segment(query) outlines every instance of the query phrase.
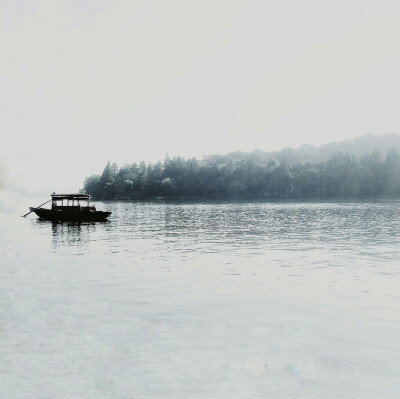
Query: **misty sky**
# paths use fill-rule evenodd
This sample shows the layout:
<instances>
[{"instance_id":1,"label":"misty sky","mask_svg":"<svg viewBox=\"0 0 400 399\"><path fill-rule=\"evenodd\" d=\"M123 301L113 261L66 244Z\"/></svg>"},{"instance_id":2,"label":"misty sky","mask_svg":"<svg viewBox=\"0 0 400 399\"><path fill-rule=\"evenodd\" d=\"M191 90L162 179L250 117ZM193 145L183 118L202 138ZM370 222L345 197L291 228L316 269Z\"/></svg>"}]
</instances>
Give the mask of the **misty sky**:
<instances>
[{"instance_id":1,"label":"misty sky","mask_svg":"<svg viewBox=\"0 0 400 399\"><path fill-rule=\"evenodd\" d=\"M165 154L201 157L211 153L225 153L236 150L251 151L257 148L268 151L307 143L317 145L370 133L378 134L400 132L399 102L400 88L400 3L396 1L238 1L232 0L170 1L36 0L2 0L0 4L0 98L1 122L0 162L6 165L8 179L29 189L42 189L61 192L80 189L85 177L93 173L100 173L108 160L116 163L163 160Z\"/></svg>"}]
</instances>

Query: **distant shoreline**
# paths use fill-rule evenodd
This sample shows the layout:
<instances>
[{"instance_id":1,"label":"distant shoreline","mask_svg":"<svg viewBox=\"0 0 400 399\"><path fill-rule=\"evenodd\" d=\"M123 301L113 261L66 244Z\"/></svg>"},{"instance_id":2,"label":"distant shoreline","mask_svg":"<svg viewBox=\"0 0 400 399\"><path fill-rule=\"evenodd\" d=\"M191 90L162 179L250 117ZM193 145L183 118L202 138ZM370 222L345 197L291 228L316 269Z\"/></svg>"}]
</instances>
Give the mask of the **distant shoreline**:
<instances>
[{"instance_id":1,"label":"distant shoreline","mask_svg":"<svg viewBox=\"0 0 400 399\"><path fill-rule=\"evenodd\" d=\"M256 203L281 204L285 203L289 204L302 203L330 203L334 204L343 203L375 203L396 202L400 202L400 196L398 197L388 197L366 198L310 198L282 199L243 198L224 198L188 197L144 198L146 199L122 199L116 198L107 200L98 198L92 197L92 201L111 202L120 202L151 203L214 203Z\"/></svg>"},{"instance_id":2,"label":"distant shoreline","mask_svg":"<svg viewBox=\"0 0 400 399\"><path fill-rule=\"evenodd\" d=\"M266 201L289 200L362 200L395 199L400 198L400 135L391 134L382 136L367 135L353 140L318 147L304 146L294 149L287 148L279 152L268 153L260 151L249 153L238 152L225 155L213 155L201 160L193 158L187 160L182 157L166 158L164 162L131 164L120 167L114 163L108 162L101 175L92 175L85 180L83 190L94 198L101 200L111 200L117 198L123 200L185 199L192 200L262 200Z\"/></svg>"}]
</instances>

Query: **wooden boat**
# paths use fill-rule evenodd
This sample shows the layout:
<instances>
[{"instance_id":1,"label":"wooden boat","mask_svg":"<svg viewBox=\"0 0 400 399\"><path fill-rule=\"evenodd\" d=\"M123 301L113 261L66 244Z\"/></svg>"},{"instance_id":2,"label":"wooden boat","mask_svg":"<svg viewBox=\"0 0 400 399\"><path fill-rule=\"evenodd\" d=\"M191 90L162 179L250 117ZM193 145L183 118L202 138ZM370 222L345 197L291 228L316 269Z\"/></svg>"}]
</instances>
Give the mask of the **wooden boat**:
<instances>
[{"instance_id":1,"label":"wooden boat","mask_svg":"<svg viewBox=\"0 0 400 399\"><path fill-rule=\"evenodd\" d=\"M50 200L46 202L52 202L51 209L41 208L43 204L38 207L30 207L30 212L34 212L39 218L50 221L60 221L83 222L96 222L105 221L113 212L97 211L95 207L90 205L90 195L86 194L57 194L53 193Z\"/></svg>"}]
</instances>

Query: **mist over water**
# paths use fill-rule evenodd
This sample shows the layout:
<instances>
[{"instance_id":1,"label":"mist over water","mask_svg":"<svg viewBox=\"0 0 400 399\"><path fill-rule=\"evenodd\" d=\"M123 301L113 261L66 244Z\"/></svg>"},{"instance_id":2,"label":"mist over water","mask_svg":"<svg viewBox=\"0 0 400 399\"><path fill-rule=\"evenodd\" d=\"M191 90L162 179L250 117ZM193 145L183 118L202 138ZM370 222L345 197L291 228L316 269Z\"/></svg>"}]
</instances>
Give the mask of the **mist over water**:
<instances>
[{"instance_id":1,"label":"mist over water","mask_svg":"<svg viewBox=\"0 0 400 399\"><path fill-rule=\"evenodd\" d=\"M352 203L274 203L252 202L219 203L105 202L96 204L97 208L114 212L108 222L97 224L52 224L30 216L24 219L16 216L26 213L27 205L22 202L15 208L9 207L0 214L0 271L0 394L8 398L90 398L266 398L338 398L397 398L400 391L400 360L399 309L400 207L398 202Z\"/></svg>"}]
</instances>

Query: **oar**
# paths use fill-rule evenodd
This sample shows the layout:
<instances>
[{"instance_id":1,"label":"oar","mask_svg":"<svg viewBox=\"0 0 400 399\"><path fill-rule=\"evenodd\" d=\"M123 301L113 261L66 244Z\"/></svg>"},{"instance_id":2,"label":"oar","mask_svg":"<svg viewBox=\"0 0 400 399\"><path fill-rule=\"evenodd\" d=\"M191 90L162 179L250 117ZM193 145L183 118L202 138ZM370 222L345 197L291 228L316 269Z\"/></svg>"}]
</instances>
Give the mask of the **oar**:
<instances>
[{"instance_id":1,"label":"oar","mask_svg":"<svg viewBox=\"0 0 400 399\"><path fill-rule=\"evenodd\" d=\"M53 200L51 199L42 204L36 207L39 208L44 205ZM21 217L25 217L33 211L31 211L26 214Z\"/></svg>"}]
</instances>

